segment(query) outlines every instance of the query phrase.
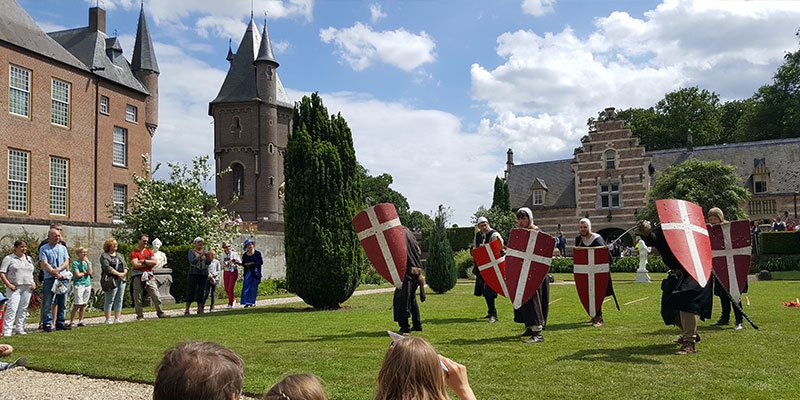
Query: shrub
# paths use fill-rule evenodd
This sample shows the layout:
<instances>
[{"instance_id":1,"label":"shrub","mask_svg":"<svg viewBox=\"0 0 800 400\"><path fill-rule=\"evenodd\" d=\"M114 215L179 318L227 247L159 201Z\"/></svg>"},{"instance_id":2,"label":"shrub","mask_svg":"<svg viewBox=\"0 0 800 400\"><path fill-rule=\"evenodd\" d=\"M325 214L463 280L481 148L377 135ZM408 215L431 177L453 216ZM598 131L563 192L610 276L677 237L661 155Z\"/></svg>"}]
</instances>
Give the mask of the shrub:
<instances>
[{"instance_id":1,"label":"shrub","mask_svg":"<svg viewBox=\"0 0 800 400\"><path fill-rule=\"evenodd\" d=\"M475 275L473 272L475 265L473 258L469 249L464 250L460 250L454 254L454 262L458 277L459 278L466 279L464 278L474 279Z\"/></svg>"},{"instance_id":2,"label":"shrub","mask_svg":"<svg viewBox=\"0 0 800 400\"><path fill-rule=\"evenodd\" d=\"M382 283L384 279L377 271L371 263L367 261L364 264L362 269L361 282L363 284L374 285L378 285Z\"/></svg>"},{"instance_id":3,"label":"shrub","mask_svg":"<svg viewBox=\"0 0 800 400\"><path fill-rule=\"evenodd\" d=\"M469 248L473 241L475 236L475 227L456 227L456 228L447 228L447 238L452 250L456 252L467 249Z\"/></svg>"},{"instance_id":4,"label":"shrub","mask_svg":"<svg viewBox=\"0 0 800 400\"><path fill-rule=\"evenodd\" d=\"M427 263L426 279L428 284L433 291L440 294L448 291L455 286L457 278L457 273L455 268L453 252L447 237L446 227L448 216L448 211L441 204L435 218L435 225L430 237L428 245L429 252Z\"/></svg>"},{"instance_id":5,"label":"shrub","mask_svg":"<svg viewBox=\"0 0 800 400\"><path fill-rule=\"evenodd\" d=\"M620 257L613 260L610 270L612 273L619 272L634 272L638 269L639 263L638 257ZM564 258L553 258L551 264L550 273L573 273L573 258ZM668 270L660 256L652 255L648 257L648 264L647 268L649 272L667 272Z\"/></svg>"},{"instance_id":6,"label":"shrub","mask_svg":"<svg viewBox=\"0 0 800 400\"><path fill-rule=\"evenodd\" d=\"M800 233L788 231L784 231L782 232L764 232L760 234L763 254L800 254Z\"/></svg>"},{"instance_id":7,"label":"shrub","mask_svg":"<svg viewBox=\"0 0 800 400\"><path fill-rule=\"evenodd\" d=\"M188 253L194 246L188 245L170 246L163 246L160 250L166 254L168 261L168 267L172 269L172 277L173 281L170 289L170 293L175 299L176 303L184 302L186 293L187 277L190 266L188 259ZM130 272L130 264L129 269Z\"/></svg>"},{"instance_id":8,"label":"shrub","mask_svg":"<svg viewBox=\"0 0 800 400\"><path fill-rule=\"evenodd\" d=\"M750 273L756 273L760 271L765 270L772 272L783 271L800 271L800 256L759 256L761 257L754 258L750 266Z\"/></svg>"}]
</instances>

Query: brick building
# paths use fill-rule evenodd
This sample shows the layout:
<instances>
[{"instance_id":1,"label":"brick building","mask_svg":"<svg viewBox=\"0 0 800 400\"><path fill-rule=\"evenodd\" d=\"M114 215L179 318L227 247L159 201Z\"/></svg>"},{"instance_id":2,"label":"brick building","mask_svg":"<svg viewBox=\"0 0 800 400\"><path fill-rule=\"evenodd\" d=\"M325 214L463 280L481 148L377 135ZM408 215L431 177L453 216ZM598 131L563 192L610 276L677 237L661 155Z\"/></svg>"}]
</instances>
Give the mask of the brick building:
<instances>
[{"instance_id":1,"label":"brick building","mask_svg":"<svg viewBox=\"0 0 800 400\"><path fill-rule=\"evenodd\" d=\"M131 63L124 58L118 39L107 35L105 13L101 7L89 8L89 26L46 34L15 0L0 0L0 87L0 161L0 175L6 180L0 187L0 222L43 223L59 220L72 225L106 223L119 220L125 201L135 188L130 173L139 171L141 154L151 154L152 139L158 124L158 67L142 7Z\"/></svg>"},{"instance_id":2,"label":"brick building","mask_svg":"<svg viewBox=\"0 0 800 400\"><path fill-rule=\"evenodd\" d=\"M617 119L613 108L607 108L573 158L528 164L514 165L512 149L508 151L505 176L509 186L512 208L529 207L533 210L535 223L547 232L554 233L560 223L570 248L577 233L577 220L583 217L591 218L593 230L607 239L619 237L623 232L635 224L638 210L645 207L648 192L655 178L655 173L691 158L707 161L717 160L735 167L742 184L752 193L748 204L744 205L752 220L767 220L787 214L791 222L797 223L797 193L800 189L800 138L697 147L693 148L689 137L687 148L655 151L647 151L622 120ZM620 241L631 246L633 237L628 235Z\"/></svg>"},{"instance_id":3,"label":"brick building","mask_svg":"<svg viewBox=\"0 0 800 400\"><path fill-rule=\"evenodd\" d=\"M245 221L256 222L260 231L283 231L283 204L278 191L284 181L284 155L290 132L293 106L276 71L279 65L274 56L270 39L265 24L261 35L252 17L235 54L229 47L227 59L230 63L230 68L217 97L209 105L209 114L214 120L214 150L217 172L230 168L230 173L219 176L216 181L216 196L219 203L240 216Z\"/></svg>"}]
</instances>

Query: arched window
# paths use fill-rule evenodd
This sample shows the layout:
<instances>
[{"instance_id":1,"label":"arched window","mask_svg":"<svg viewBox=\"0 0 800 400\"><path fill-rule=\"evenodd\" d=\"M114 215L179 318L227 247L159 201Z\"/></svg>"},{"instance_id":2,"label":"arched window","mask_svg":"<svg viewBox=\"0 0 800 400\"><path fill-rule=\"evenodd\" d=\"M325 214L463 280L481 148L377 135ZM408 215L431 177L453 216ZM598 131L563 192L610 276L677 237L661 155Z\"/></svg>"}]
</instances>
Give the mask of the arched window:
<instances>
[{"instance_id":1,"label":"arched window","mask_svg":"<svg viewBox=\"0 0 800 400\"><path fill-rule=\"evenodd\" d=\"M615 169L616 167L616 161L617 155L615 150L611 149L605 151L603 157L604 161L605 169Z\"/></svg>"},{"instance_id":2,"label":"arched window","mask_svg":"<svg viewBox=\"0 0 800 400\"><path fill-rule=\"evenodd\" d=\"M244 194L244 169L241 163L235 163L231 165L232 193L241 198Z\"/></svg>"},{"instance_id":3,"label":"arched window","mask_svg":"<svg viewBox=\"0 0 800 400\"><path fill-rule=\"evenodd\" d=\"M275 183L275 178L272 176L270 176L269 179L269 187L273 187Z\"/></svg>"},{"instance_id":4,"label":"arched window","mask_svg":"<svg viewBox=\"0 0 800 400\"><path fill-rule=\"evenodd\" d=\"M231 134L241 134L242 130L242 127L240 119L238 116L234 116L231 124L230 129Z\"/></svg>"}]
</instances>

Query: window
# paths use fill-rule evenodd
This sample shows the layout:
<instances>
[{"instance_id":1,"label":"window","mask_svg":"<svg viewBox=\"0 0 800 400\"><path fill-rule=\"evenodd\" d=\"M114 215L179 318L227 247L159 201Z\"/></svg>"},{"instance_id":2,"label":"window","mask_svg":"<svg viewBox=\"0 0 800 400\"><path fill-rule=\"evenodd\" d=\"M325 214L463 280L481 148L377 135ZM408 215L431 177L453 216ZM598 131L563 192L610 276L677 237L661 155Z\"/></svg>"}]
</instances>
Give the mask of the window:
<instances>
[{"instance_id":1,"label":"window","mask_svg":"<svg viewBox=\"0 0 800 400\"><path fill-rule=\"evenodd\" d=\"M614 150L608 150L604 152L605 169L615 169L616 165L616 151Z\"/></svg>"},{"instance_id":2,"label":"window","mask_svg":"<svg viewBox=\"0 0 800 400\"><path fill-rule=\"evenodd\" d=\"M8 158L8 211L28 213L28 194L29 172L29 152L25 151L9 149Z\"/></svg>"},{"instance_id":3,"label":"window","mask_svg":"<svg viewBox=\"0 0 800 400\"><path fill-rule=\"evenodd\" d=\"M534 190L533 195L533 205L535 206L539 206L543 204L543 200L544 194L542 190Z\"/></svg>"},{"instance_id":4,"label":"window","mask_svg":"<svg viewBox=\"0 0 800 400\"><path fill-rule=\"evenodd\" d=\"M56 157L50 157L50 214L67 216L68 192L68 160Z\"/></svg>"},{"instance_id":5,"label":"window","mask_svg":"<svg viewBox=\"0 0 800 400\"><path fill-rule=\"evenodd\" d=\"M113 165L118 166L127 166L127 129L118 127L114 127L113 140Z\"/></svg>"},{"instance_id":6,"label":"window","mask_svg":"<svg viewBox=\"0 0 800 400\"><path fill-rule=\"evenodd\" d=\"M51 123L60 126L69 127L70 95L70 83L56 79L53 79L51 89L52 108L51 109Z\"/></svg>"},{"instance_id":7,"label":"window","mask_svg":"<svg viewBox=\"0 0 800 400\"><path fill-rule=\"evenodd\" d=\"M601 208L616 208L620 207L620 198L619 194L620 188L618 183L610 183L606 184L600 184L600 204Z\"/></svg>"},{"instance_id":8,"label":"window","mask_svg":"<svg viewBox=\"0 0 800 400\"><path fill-rule=\"evenodd\" d=\"M138 111L137 107L128 104L126 108L126 118L125 116L126 121L136 123L138 119Z\"/></svg>"},{"instance_id":9,"label":"window","mask_svg":"<svg viewBox=\"0 0 800 400\"><path fill-rule=\"evenodd\" d=\"M103 114L108 115L109 113L109 98L106 96L101 96L100 105L100 113Z\"/></svg>"},{"instance_id":10,"label":"window","mask_svg":"<svg viewBox=\"0 0 800 400\"><path fill-rule=\"evenodd\" d=\"M765 175L754 175L753 177L754 193L765 193L768 191L767 182L767 176Z\"/></svg>"},{"instance_id":11,"label":"window","mask_svg":"<svg viewBox=\"0 0 800 400\"><path fill-rule=\"evenodd\" d=\"M244 194L244 172L242 164L236 163L231 166L232 174L231 172L232 180L232 193L241 198Z\"/></svg>"},{"instance_id":12,"label":"window","mask_svg":"<svg viewBox=\"0 0 800 400\"><path fill-rule=\"evenodd\" d=\"M30 113L30 77L31 71L14 65L10 65L10 77L9 84L10 88L9 111L10 113L26 117L29 117Z\"/></svg>"},{"instance_id":13,"label":"window","mask_svg":"<svg viewBox=\"0 0 800 400\"><path fill-rule=\"evenodd\" d=\"M112 214L113 222L118 223L123 222L123 218L125 214L126 208L127 190L127 186L119 184L114 184L113 189L113 209Z\"/></svg>"}]
</instances>

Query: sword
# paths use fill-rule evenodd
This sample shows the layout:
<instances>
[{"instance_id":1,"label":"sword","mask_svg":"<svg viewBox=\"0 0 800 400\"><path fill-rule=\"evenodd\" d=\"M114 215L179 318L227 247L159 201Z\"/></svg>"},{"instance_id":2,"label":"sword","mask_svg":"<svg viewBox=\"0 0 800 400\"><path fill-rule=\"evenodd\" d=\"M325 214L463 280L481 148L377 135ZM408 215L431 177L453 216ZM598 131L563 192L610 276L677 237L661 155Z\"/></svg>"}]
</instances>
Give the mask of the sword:
<instances>
[{"instance_id":1,"label":"sword","mask_svg":"<svg viewBox=\"0 0 800 400\"><path fill-rule=\"evenodd\" d=\"M717 283L725 294L726 294L732 305L735 309L741 313L743 317L747 320L754 329L758 330L759 328L750 318L744 311L740 305L734 300L728 290L726 289L717 275L715 271L712 270L712 275Z\"/></svg>"},{"instance_id":2,"label":"sword","mask_svg":"<svg viewBox=\"0 0 800 400\"><path fill-rule=\"evenodd\" d=\"M623 237L640 226L642 224L639 222L637 224L625 231L607 246L612 246Z\"/></svg>"}]
</instances>

